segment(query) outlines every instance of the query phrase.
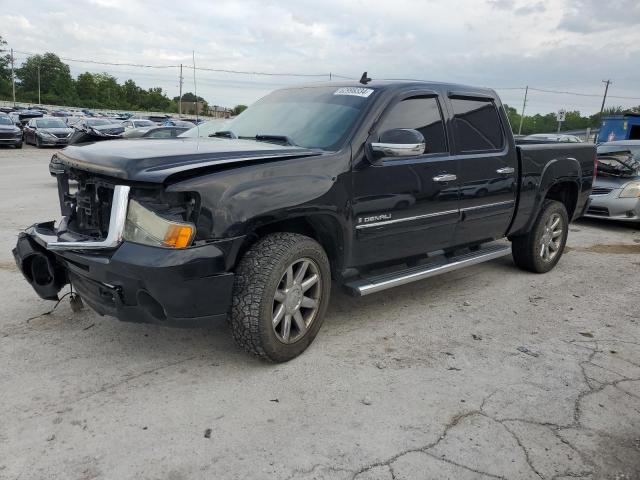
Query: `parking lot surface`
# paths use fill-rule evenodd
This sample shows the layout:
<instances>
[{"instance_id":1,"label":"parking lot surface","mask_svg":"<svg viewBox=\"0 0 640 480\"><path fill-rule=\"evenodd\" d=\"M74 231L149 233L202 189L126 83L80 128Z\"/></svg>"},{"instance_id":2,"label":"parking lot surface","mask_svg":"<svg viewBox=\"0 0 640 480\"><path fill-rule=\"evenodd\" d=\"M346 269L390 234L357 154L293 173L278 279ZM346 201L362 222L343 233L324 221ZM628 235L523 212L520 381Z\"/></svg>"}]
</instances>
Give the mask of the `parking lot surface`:
<instances>
[{"instance_id":1,"label":"parking lot surface","mask_svg":"<svg viewBox=\"0 0 640 480\"><path fill-rule=\"evenodd\" d=\"M53 150L0 148L0 298L0 479L8 479L358 479L640 479L640 231L634 226L582 220L571 226L567 252L554 271L540 276L517 270L508 257L357 300L334 290L327 319L314 344L300 357L284 365L267 364L251 358L235 346L224 322L196 331L123 323L88 310L73 313L66 299L49 315L53 303L39 299L17 270L10 252L21 227L59 217L56 187L46 168Z\"/></svg>"}]
</instances>

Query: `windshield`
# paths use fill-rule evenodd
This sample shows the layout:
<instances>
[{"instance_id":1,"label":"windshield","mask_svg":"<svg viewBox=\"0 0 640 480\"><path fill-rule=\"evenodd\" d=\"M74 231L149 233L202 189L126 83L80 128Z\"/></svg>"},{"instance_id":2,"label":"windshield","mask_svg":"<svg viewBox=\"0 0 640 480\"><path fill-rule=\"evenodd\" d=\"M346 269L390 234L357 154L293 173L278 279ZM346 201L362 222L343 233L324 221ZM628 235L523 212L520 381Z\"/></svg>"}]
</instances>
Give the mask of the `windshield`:
<instances>
[{"instance_id":1,"label":"windshield","mask_svg":"<svg viewBox=\"0 0 640 480\"><path fill-rule=\"evenodd\" d=\"M204 122L195 127L193 127L177 136L181 138L196 137L207 137L213 134L217 131L227 130L226 126L227 120L223 119L218 119Z\"/></svg>"},{"instance_id":2,"label":"windshield","mask_svg":"<svg viewBox=\"0 0 640 480\"><path fill-rule=\"evenodd\" d=\"M614 145L610 146L600 146L597 148L598 160L598 176L607 176L630 177L640 175L640 145L627 146L625 145Z\"/></svg>"},{"instance_id":3,"label":"windshield","mask_svg":"<svg viewBox=\"0 0 640 480\"><path fill-rule=\"evenodd\" d=\"M6 116L0 116L0 125L13 125L13 123L10 117Z\"/></svg>"},{"instance_id":4,"label":"windshield","mask_svg":"<svg viewBox=\"0 0 640 480\"><path fill-rule=\"evenodd\" d=\"M246 110L230 123L226 129L239 138L253 138L258 135L287 137L293 143L302 147L326 149L330 150L338 148L359 117L374 90L370 88L346 87L308 87L277 91L263 98Z\"/></svg>"},{"instance_id":5,"label":"windshield","mask_svg":"<svg viewBox=\"0 0 640 480\"><path fill-rule=\"evenodd\" d=\"M54 119L44 119L40 120L36 120L36 126L39 128L67 128L67 126L62 120Z\"/></svg>"},{"instance_id":6,"label":"windshield","mask_svg":"<svg viewBox=\"0 0 640 480\"><path fill-rule=\"evenodd\" d=\"M640 160L640 145L601 145L597 147L597 154L610 154L620 152L629 152L636 159Z\"/></svg>"},{"instance_id":7,"label":"windshield","mask_svg":"<svg viewBox=\"0 0 640 480\"><path fill-rule=\"evenodd\" d=\"M85 122L87 125L92 126L110 125L114 122L104 119L86 119Z\"/></svg>"}]
</instances>

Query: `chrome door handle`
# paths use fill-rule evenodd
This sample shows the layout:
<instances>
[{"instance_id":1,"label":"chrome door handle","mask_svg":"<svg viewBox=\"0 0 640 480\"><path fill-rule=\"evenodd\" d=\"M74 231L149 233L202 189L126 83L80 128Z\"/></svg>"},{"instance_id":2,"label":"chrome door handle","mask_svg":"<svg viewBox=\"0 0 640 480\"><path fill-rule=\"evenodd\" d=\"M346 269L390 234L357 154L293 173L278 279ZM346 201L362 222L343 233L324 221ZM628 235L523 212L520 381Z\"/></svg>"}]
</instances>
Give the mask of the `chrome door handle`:
<instances>
[{"instance_id":1,"label":"chrome door handle","mask_svg":"<svg viewBox=\"0 0 640 480\"><path fill-rule=\"evenodd\" d=\"M515 172L515 169L512 167L505 167L496 170L497 173L502 175L511 174Z\"/></svg>"},{"instance_id":2,"label":"chrome door handle","mask_svg":"<svg viewBox=\"0 0 640 480\"><path fill-rule=\"evenodd\" d=\"M453 174L443 174L433 177L433 181L438 182L448 182L457 180L457 176Z\"/></svg>"}]
</instances>

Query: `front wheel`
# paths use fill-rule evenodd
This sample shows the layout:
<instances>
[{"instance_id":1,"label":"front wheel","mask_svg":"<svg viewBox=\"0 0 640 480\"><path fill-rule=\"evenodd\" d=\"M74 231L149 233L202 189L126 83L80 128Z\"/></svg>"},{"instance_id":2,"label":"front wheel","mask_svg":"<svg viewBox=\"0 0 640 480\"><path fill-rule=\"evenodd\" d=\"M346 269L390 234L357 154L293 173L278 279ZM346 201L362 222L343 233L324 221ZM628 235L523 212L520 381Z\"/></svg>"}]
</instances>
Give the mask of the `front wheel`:
<instances>
[{"instance_id":1,"label":"front wheel","mask_svg":"<svg viewBox=\"0 0 640 480\"><path fill-rule=\"evenodd\" d=\"M37 135L35 139L35 144L36 148L42 148L42 143L39 137Z\"/></svg>"},{"instance_id":2,"label":"front wheel","mask_svg":"<svg viewBox=\"0 0 640 480\"><path fill-rule=\"evenodd\" d=\"M545 273L549 271L558 263L564 250L568 234L569 222L568 216L565 206L560 202L546 199L539 215L528 234L512 238L512 256L517 266L523 269L537 273Z\"/></svg>"},{"instance_id":3,"label":"front wheel","mask_svg":"<svg viewBox=\"0 0 640 480\"><path fill-rule=\"evenodd\" d=\"M291 233L273 233L261 239L247 251L240 261L236 270L230 321L234 339L246 351L262 358L276 362L288 361L302 353L313 341L322 324L328 304L331 285L329 261L321 245L309 237Z\"/></svg>"},{"instance_id":4,"label":"front wheel","mask_svg":"<svg viewBox=\"0 0 640 480\"><path fill-rule=\"evenodd\" d=\"M24 142L20 142L20 143L15 144L15 148L18 149L22 149L23 143Z\"/></svg>"}]
</instances>

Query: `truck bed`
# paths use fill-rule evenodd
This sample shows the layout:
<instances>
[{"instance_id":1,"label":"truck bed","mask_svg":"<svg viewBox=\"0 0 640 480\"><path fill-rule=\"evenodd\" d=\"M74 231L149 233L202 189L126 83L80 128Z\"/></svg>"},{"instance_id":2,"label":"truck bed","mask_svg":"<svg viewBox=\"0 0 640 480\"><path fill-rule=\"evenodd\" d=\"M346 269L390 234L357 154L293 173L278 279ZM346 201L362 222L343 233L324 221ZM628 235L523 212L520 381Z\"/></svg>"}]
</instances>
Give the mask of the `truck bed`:
<instances>
[{"instance_id":1,"label":"truck bed","mask_svg":"<svg viewBox=\"0 0 640 480\"><path fill-rule=\"evenodd\" d=\"M572 220L579 217L587 205L593 180L596 149L595 144L585 143L529 142L524 143L516 142L519 170L519 194L513 221L509 233L510 237L526 230L532 220L536 218L536 209L540 207L540 202L536 202L536 196L548 191L556 184L567 182L575 186L573 190L576 197L576 208L572 211L568 212Z\"/></svg>"}]
</instances>

